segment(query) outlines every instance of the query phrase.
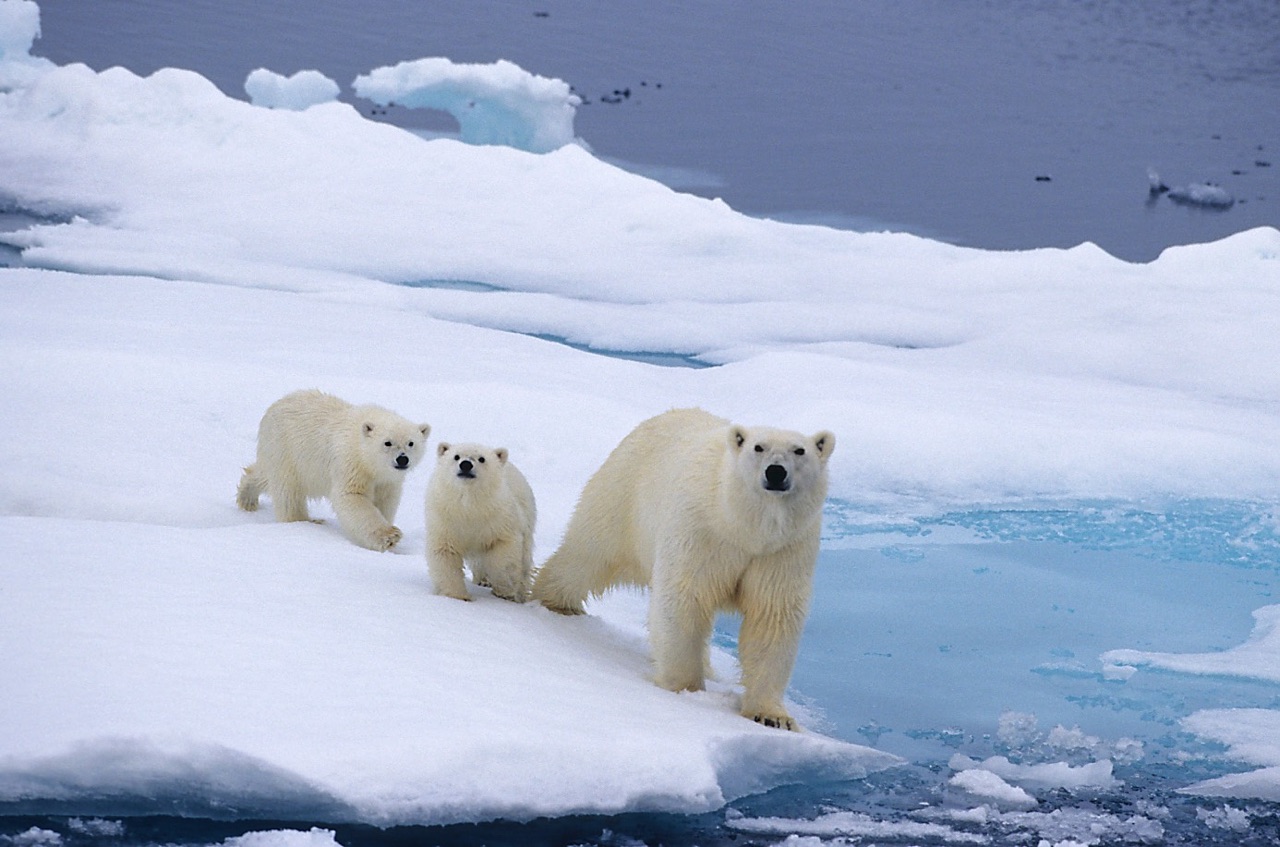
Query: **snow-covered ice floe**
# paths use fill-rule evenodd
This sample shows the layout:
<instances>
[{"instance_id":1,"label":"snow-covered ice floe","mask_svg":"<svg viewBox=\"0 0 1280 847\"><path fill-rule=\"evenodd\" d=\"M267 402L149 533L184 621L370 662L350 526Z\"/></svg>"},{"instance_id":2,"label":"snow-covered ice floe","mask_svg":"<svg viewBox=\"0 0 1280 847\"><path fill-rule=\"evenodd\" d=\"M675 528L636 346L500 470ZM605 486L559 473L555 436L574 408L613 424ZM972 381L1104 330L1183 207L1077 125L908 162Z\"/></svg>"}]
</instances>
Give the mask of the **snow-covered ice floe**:
<instances>
[{"instance_id":1,"label":"snow-covered ice floe","mask_svg":"<svg viewBox=\"0 0 1280 847\"><path fill-rule=\"evenodd\" d=\"M497 601L478 588L470 605L431 596L423 560L422 476L407 482L398 553L379 555L350 546L332 524L282 525L236 512L232 495L264 408L285 392L312 385L432 423L434 436L506 445L539 496L538 558L553 549L585 480L636 422L674 405L701 405L735 420L838 433L831 494L855 510L936 513L972 504L1176 497L1273 501L1280 492L1280 370L1258 364L1280 361L1280 231L1259 228L1210 245L1171 249L1149 266L1124 263L1094 247L995 254L894 234L860 234L749 219L721 202L692 197L603 163L571 140L571 123L504 115L482 119L480 130L557 126L552 143L502 136L522 149L423 139L331 101L301 109L264 109L229 97L196 73L58 66L30 54L39 26L32 2L2 0L0 11L0 199L28 222L0 237L17 267L0 268L0 666L0 809L7 813L178 813L434 823L586 812L712 809L734 797L798 780L853 777L898 764L892 755L810 733L778 733L739 718L733 657L716 651L717 681L704 693L672 695L650 683L642 598L611 594L578 620ZM429 105L441 90L469 110L478 82L455 92L449 68L433 76L398 70L376 95ZM953 786L987 802L1019 802L1022 772L986 763ZM574 348L663 352L719 367L678 370L607 358ZM1187 724L1261 760L1271 752L1200 717ZM542 102L507 68L498 91L474 102ZM562 87L551 86L560 116L574 106ZM469 286L410 287L420 280L473 281Z\"/></svg>"}]
</instances>

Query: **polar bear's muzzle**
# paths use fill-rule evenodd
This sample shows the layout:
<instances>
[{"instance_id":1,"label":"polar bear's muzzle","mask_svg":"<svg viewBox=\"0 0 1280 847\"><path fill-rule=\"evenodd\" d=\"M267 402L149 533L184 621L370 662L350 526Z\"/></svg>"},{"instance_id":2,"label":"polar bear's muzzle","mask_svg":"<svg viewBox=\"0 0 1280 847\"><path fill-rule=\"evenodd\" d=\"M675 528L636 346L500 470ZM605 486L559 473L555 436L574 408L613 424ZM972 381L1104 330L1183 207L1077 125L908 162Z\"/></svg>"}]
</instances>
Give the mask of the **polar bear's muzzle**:
<instances>
[{"instance_id":1,"label":"polar bear's muzzle","mask_svg":"<svg viewBox=\"0 0 1280 847\"><path fill-rule=\"evenodd\" d=\"M790 474L785 466L776 463L768 465L764 472L763 486L765 490L775 492L788 492L791 486Z\"/></svg>"},{"instance_id":2,"label":"polar bear's muzzle","mask_svg":"<svg viewBox=\"0 0 1280 847\"><path fill-rule=\"evenodd\" d=\"M408 470L410 463L410 458L405 453L401 453L395 458L394 467L398 470Z\"/></svg>"},{"instance_id":3,"label":"polar bear's muzzle","mask_svg":"<svg viewBox=\"0 0 1280 847\"><path fill-rule=\"evenodd\" d=\"M475 479L474 467L473 463L469 460L463 460L459 463L457 476L466 479Z\"/></svg>"}]
</instances>

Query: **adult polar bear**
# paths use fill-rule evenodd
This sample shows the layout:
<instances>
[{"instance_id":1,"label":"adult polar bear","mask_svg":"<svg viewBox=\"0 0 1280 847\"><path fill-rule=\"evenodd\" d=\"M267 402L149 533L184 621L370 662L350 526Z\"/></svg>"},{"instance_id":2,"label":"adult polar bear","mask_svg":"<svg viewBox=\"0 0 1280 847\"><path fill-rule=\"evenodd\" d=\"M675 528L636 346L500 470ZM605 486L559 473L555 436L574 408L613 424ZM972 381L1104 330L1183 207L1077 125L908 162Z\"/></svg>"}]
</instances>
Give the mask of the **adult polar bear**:
<instances>
[{"instance_id":1,"label":"adult polar bear","mask_svg":"<svg viewBox=\"0 0 1280 847\"><path fill-rule=\"evenodd\" d=\"M827 490L827 463L836 441L825 431L809 437L787 430L738 426L699 409L672 410L643 422L618 445L586 485L558 550L541 568L532 595L546 607L567 614L582 614L584 600L620 583L650 587L649 630L657 684L673 691L702 689L714 616L719 609L741 612L739 654L744 692L740 713L768 726L798 729L781 702L791 674L807 612L820 537L821 513Z\"/></svg>"}]
</instances>

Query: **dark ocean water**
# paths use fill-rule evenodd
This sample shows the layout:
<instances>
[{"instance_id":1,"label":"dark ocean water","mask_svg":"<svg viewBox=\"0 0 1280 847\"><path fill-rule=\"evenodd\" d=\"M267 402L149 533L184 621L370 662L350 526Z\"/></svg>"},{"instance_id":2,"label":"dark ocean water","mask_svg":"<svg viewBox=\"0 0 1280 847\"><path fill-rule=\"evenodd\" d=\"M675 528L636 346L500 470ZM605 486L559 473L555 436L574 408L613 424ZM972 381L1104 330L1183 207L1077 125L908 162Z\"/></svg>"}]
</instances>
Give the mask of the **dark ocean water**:
<instances>
[{"instance_id":1,"label":"dark ocean water","mask_svg":"<svg viewBox=\"0 0 1280 847\"><path fill-rule=\"evenodd\" d=\"M37 52L61 63L80 61L98 69L120 64L144 75L166 65L198 70L230 95L242 97L246 74L261 66L284 74L319 69L349 92L353 78L376 67L426 56L444 56L458 62L513 61L534 73L566 80L584 97L576 129L597 153L692 192L719 197L746 213L853 228L899 228L958 243L997 249L1069 247L1088 240L1125 259L1148 261L1169 245L1209 241L1253 227L1280 225L1280 8L1274 0L1083 0L1066 4L1049 0L816 0L812 2L598 3L579 0L472 0L468 2L293 0L45 0ZM1172 187L1212 181L1237 201L1226 211L1177 205L1165 197L1148 199L1148 167ZM440 128L429 116L392 109L387 121Z\"/></svg>"}]
</instances>

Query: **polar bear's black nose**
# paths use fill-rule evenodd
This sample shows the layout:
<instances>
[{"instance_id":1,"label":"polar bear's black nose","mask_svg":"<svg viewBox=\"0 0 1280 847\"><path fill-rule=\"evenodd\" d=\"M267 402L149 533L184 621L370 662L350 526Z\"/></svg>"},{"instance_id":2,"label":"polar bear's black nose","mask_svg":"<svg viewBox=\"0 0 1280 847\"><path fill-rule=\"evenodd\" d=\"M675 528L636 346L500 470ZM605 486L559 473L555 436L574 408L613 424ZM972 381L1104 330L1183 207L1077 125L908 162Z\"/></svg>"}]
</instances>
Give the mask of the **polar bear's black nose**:
<instances>
[{"instance_id":1,"label":"polar bear's black nose","mask_svg":"<svg viewBox=\"0 0 1280 847\"><path fill-rule=\"evenodd\" d=\"M459 463L459 475L461 476L468 477L473 476L473 472L474 464L469 460L464 460Z\"/></svg>"},{"instance_id":2,"label":"polar bear's black nose","mask_svg":"<svg viewBox=\"0 0 1280 847\"><path fill-rule=\"evenodd\" d=\"M777 464L770 464L765 471L765 489L772 491L785 491L789 489L788 474L787 470L784 466Z\"/></svg>"},{"instance_id":3,"label":"polar bear's black nose","mask_svg":"<svg viewBox=\"0 0 1280 847\"><path fill-rule=\"evenodd\" d=\"M398 469L404 469L409 466L410 460L406 454L402 453L397 456L395 464Z\"/></svg>"}]
</instances>

